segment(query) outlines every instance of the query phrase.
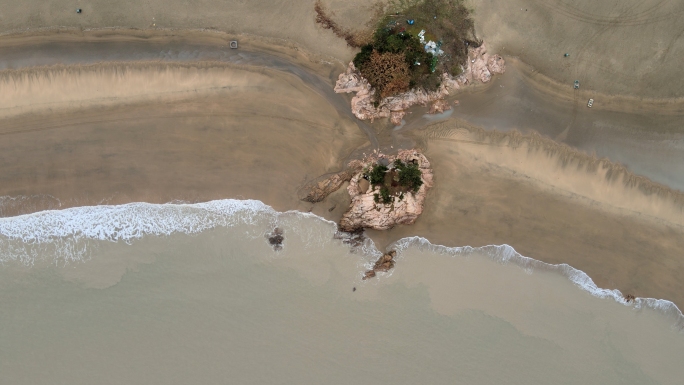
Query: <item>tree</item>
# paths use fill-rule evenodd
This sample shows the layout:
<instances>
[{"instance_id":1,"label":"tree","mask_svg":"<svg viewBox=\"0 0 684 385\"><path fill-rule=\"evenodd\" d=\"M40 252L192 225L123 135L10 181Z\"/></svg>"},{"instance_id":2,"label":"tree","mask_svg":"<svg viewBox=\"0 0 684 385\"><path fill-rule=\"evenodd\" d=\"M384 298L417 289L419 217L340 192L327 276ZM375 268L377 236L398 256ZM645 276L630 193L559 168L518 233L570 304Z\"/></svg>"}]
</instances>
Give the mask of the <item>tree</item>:
<instances>
[{"instance_id":1,"label":"tree","mask_svg":"<svg viewBox=\"0 0 684 385\"><path fill-rule=\"evenodd\" d=\"M397 159L395 162L395 167L398 173L399 179L398 183L401 185L409 188L415 192L421 187L423 183L422 178L422 173L419 168L417 164L412 163L404 164L401 160Z\"/></svg>"}]
</instances>

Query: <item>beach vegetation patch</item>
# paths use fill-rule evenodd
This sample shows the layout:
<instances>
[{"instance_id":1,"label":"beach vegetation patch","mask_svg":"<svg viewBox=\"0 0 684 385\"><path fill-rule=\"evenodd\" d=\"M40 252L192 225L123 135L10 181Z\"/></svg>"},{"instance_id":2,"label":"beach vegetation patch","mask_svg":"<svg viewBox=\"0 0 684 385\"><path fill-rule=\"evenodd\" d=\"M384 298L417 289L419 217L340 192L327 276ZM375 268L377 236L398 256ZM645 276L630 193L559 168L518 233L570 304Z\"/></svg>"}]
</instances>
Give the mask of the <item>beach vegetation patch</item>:
<instances>
[{"instance_id":1,"label":"beach vegetation patch","mask_svg":"<svg viewBox=\"0 0 684 385\"><path fill-rule=\"evenodd\" d=\"M385 186L382 186L380 190L380 198L383 204L388 204L392 202L392 197L391 197L389 188Z\"/></svg>"},{"instance_id":2,"label":"beach vegetation patch","mask_svg":"<svg viewBox=\"0 0 684 385\"><path fill-rule=\"evenodd\" d=\"M368 174L368 179L371 185L375 186L383 183L385 179L385 176L389 168L381 164L375 164L372 168Z\"/></svg>"},{"instance_id":3,"label":"beach vegetation patch","mask_svg":"<svg viewBox=\"0 0 684 385\"><path fill-rule=\"evenodd\" d=\"M422 178L422 174L417 164L411 162L407 163L402 162L401 160L397 159L394 164L396 170L398 175L398 184L401 186L406 187L415 192L421 187L423 183Z\"/></svg>"},{"instance_id":4,"label":"beach vegetation patch","mask_svg":"<svg viewBox=\"0 0 684 385\"><path fill-rule=\"evenodd\" d=\"M356 68L375 90L374 101L376 107L381 99L415 89L422 89L426 91L436 91L441 84L441 76L444 72L454 77L461 74L468 60L468 48L478 48L483 42L476 37L471 11L464 4L464 0L390 0L375 3L374 10L372 33L353 32L338 25L325 10L320 0L315 3L316 22L345 40L350 47L361 48L353 61Z\"/></svg>"},{"instance_id":5,"label":"beach vegetation patch","mask_svg":"<svg viewBox=\"0 0 684 385\"><path fill-rule=\"evenodd\" d=\"M477 48L482 44L482 40L476 37L474 22L471 16L472 11L464 5L464 0L390 0L388 8L389 13L386 17L389 22L394 21L399 24L403 21L406 26L406 32L416 35L425 30L424 39L426 45L430 42L434 42L437 49L443 51L438 56L437 70L448 73L453 76L457 76L459 71L465 64L468 57L468 51L470 47ZM410 26L403 19L410 19L414 21Z\"/></svg>"},{"instance_id":6,"label":"beach vegetation patch","mask_svg":"<svg viewBox=\"0 0 684 385\"><path fill-rule=\"evenodd\" d=\"M379 162L364 170L363 177L375 188L374 199L375 203L379 203L388 204L393 202L393 197L398 197L399 201L403 200L406 193L416 193L423 184L422 173L417 164L413 162L404 162L398 159L388 167Z\"/></svg>"}]
</instances>

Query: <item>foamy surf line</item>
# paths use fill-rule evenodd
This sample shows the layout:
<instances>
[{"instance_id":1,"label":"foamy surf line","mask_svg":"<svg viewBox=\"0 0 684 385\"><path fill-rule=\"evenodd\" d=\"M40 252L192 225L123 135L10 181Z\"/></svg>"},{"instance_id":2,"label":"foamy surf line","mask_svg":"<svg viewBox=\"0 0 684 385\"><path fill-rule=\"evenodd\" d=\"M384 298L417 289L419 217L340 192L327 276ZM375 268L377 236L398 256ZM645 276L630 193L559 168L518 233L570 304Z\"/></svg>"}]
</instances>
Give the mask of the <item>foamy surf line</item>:
<instances>
[{"instance_id":1,"label":"foamy surf line","mask_svg":"<svg viewBox=\"0 0 684 385\"><path fill-rule=\"evenodd\" d=\"M176 233L195 234L218 227L230 227L241 224L254 224L265 220L275 225L281 215L293 213L302 218L314 218L328 224L331 228L330 235L335 233L336 224L314 214L296 211L280 212L258 200L244 200L226 199L193 204L173 203L161 204L139 203L77 207L61 210L49 210L14 217L0 218L0 263L13 261L32 266L39 254L45 254L46 246L51 246L55 260L60 259L65 262L82 261L88 252L87 246L77 247L79 241L105 241L130 243L145 236L168 236ZM518 253L509 245L492 245L474 248L469 246L451 247L433 244L424 238L415 236L401 239L391 246L400 254L411 247L452 256L466 256L480 252L501 263L513 263L530 272L536 269L553 271L564 276L580 288L599 298L611 298L619 303L637 308L650 308L675 318L678 329L684 328L684 315L673 302L654 298L636 298L633 303L627 302L620 290L599 288L587 274L566 264L553 265L526 257ZM383 255L368 238L361 248L364 254L375 256Z\"/></svg>"},{"instance_id":2,"label":"foamy surf line","mask_svg":"<svg viewBox=\"0 0 684 385\"><path fill-rule=\"evenodd\" d=\"M145 236L166 236L177 233L194 234L217 227L230 227L240 224L255 224L257 220L272 220L279 213L269 206L257 200L241 200L227 199L193 204L173 203L161 204L139 203L75 207L62 210L50 210L12 217L0 218L0 264L12 261L29 266L34 264L41 256L50 255L56 263L61 262L65 263L82 261L88 258L89 253L87 241L105 241L130 243Z\"/></svg>"},{"instance_id":3,"label":"foamy surf line","mask_svg":"<svg viewBox=\"0 0 684 385\"><path fill-rule=\"evenodd\" d=\"M500 263L512 263L524 269L530 273L536 269L555 272L567 278L578 287L596 297L604 299L610 299L627 306L633 306L637 309L650 308L668 316L674 317L675 321L674 327L680 330L684 329L684 315L678 307L673 302L661 299L636 297L632 302L628 302L619 290L599 288L586 273L567 264L550 264L521 255L511 245L490 245L479 247L464 246L460 247L450 247L432 244L427 238L415 236L400 239L391 246L397 251L400 256L403 251L411 247L416 247L421 250L427 250L435 253L453 256L468 256L477 253L481 253Z\"/></svg>"}]
</instances>

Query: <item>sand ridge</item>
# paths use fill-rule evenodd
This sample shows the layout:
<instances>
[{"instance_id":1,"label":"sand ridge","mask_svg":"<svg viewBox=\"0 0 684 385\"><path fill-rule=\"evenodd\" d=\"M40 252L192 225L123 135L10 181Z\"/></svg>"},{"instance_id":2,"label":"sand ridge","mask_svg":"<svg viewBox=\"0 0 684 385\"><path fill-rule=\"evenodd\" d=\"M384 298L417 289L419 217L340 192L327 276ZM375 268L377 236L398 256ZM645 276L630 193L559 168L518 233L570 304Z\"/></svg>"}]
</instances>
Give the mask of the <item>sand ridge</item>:
<instances>
[{"instance_id":1,"label":"sand ridge","mask_svg":"<svg viewBox=\"0 0 684 385\"><path fill-rule=\"evenodd\" d=\"M612 210L641 217L679 227L684 229L684 193L630 172L624 165L581 152L566 145L556 142L537 133L524 135L515 130L510 132L486 131L480 128L464 125L458 128L453 124L436 124L426 129L425 137L428 141L446 141L459 143L459 151L466 155L494 165L510 173L532 181L541 189L568 196L585 198L589 205L599 203Z\"/></svg>"}]
</instances>

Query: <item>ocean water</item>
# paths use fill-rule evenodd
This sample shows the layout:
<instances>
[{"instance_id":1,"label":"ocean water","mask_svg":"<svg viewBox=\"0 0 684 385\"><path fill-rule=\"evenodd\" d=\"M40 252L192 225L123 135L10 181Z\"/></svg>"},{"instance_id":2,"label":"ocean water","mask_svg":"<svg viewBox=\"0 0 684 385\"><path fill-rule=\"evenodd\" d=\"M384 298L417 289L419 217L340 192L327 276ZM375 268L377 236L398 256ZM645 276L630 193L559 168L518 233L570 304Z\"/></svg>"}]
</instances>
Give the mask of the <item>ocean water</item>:
<instances>
[{"instance_id":1,"label":"ocean water","mask_svg":"<svg viewBox=\"0 0 684 385\"><path fill-rule=\"evenodd\" d=\"M371 280L361 281L362 274L381 253L369 239L353 242L337 232L334 224L309 213L277 212L257 200L223 200L197 204L135 204L71 208L0 219L0 384L136 384L238 383L243 384L359 383L576 384L679 384L684 373L684 339L682 315L672 302L645 298L626 304L619 292L596 287L587 275L567 265L549 265L521 256L508 246L445 248L421 238L405 238L391 246L398 252L396 269ZM283 248L276 251L265 237L277 227L284 232Z\"/></svg>"}]
</instances>

